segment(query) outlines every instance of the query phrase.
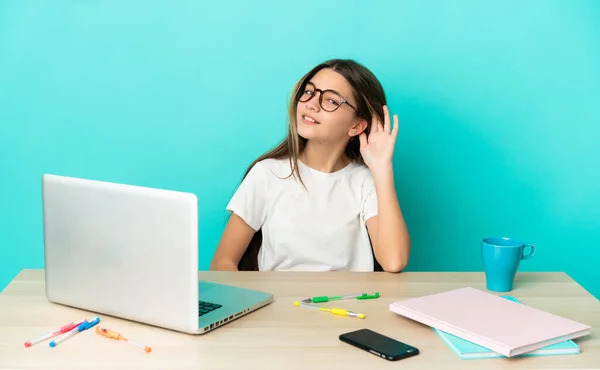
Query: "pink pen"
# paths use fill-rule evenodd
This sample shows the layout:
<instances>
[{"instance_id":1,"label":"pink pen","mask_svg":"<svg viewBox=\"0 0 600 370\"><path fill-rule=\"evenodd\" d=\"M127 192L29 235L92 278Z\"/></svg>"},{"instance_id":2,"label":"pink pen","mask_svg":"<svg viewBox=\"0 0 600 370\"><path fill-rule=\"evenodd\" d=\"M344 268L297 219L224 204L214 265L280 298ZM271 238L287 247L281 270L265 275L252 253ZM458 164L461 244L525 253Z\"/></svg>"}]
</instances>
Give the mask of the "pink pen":
<instances>
[{"instance_id":1,"label":"pink pen","mask_svg":"<svg viewBox=\"0 0 600 370\"><path fill-rule=\"evenodd\" d=\"M86 320L81 320L79 321L70 323L60 328L56 331L39 337L33 340L24 343L25 347L31 347L31 346L48 339L67 332L71 330L79 325L85 321Z\"/></svg>"}]
</instances>

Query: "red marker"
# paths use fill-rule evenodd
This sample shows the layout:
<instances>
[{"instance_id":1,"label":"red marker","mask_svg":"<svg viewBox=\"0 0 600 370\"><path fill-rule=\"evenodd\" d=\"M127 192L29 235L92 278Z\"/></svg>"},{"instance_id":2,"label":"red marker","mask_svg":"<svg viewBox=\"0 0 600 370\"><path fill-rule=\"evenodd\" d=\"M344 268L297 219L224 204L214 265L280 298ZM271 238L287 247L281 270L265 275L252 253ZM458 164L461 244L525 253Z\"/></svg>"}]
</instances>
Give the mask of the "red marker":
<instances>
[{"instance_id":1,"label":"red marker","mask_svg":"<svg viewBox=\"0 0 600 370\"><path fill-rule=\"evenodd\" d=\"M77 322L73 322L64 326L60 328L56 331L39 337L33 340L28 341L24 343L25 347L31 347L31 346L48 339L67 332L71 330L84 322L86 320L81 320Z\"/></svg>"}]
</instances>

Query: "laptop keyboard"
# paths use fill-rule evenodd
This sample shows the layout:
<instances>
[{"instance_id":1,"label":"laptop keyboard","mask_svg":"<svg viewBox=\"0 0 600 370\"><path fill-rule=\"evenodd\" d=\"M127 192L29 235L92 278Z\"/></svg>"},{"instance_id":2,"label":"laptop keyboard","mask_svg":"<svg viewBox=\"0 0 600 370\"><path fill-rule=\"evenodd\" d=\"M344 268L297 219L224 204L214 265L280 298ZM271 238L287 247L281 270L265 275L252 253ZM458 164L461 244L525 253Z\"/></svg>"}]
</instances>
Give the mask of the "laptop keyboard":
<instances>
[{"instance_id":1,"label":"laptop keyboard","mask_svg":"<svg viewBox=\"0 0 600 370\"><path fill-rule=\"evenodd\" d=\"M222 307L222 305L211 303L212 302L199 301L199 316L202 316L217 309Z\"/></svg>"}]
</instances>

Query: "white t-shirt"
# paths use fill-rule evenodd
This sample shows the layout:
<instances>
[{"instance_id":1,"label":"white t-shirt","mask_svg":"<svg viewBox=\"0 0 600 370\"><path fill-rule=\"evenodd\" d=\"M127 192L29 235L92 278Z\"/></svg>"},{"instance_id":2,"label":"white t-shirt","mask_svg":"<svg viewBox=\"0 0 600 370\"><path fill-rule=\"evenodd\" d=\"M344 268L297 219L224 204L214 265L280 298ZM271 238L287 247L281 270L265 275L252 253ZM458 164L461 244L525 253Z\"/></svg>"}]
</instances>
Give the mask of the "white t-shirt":
<instances>
[{"instance_id":1,"label":"white t-shirt","mask_svg":"<svg viewBox=\"0 0 600 370\"><path fill-rule=\"evenodd\" d=\"M262 244L258 256L258 270L319 271L349 270L354 271L373 271L374 266L372 250L365 222L378 213L374 181L368 167L353 163L334 173L325 173L312 169L299 160L298 165L306 190L294 176L289 176L291 172L289 159L267 159L257 163L242 182L227 206L227 210L236 214L255 230L262 229Z\"/></svg>"}]
</instances>

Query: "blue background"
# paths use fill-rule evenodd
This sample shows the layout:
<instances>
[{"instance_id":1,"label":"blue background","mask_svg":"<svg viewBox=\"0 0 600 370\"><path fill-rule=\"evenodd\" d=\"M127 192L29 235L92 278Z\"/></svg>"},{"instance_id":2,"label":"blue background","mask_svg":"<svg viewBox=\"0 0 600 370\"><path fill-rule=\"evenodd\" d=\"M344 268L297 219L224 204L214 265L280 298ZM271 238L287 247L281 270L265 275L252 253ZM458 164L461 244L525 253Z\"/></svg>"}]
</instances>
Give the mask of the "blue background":
<instances>
[{"instance_id":1,"label":"blue background","mask_svg":"<svg viewBox=\"0 0 600 370\"><path fill-rule=\"evenodd\" d=\"M174 1L4 1L0 5L0 290L23 268L43 268L43 236L41 212L41 174L52 173L197 193L200 203L200 267L207 269L226 221L225 206L250 161L279 142L286 130L286 106L293 83L318 62L333 57L355 58L373 70L385 86L392 112L399 114L401 125L395 161L399 197L414 242L409 270L482 271L478 241L485 236L512 236L537 245L537 257L521 263L521 271L565 271L599 298L600 294L600 145L600 1L380 1L376 2L270 1Z\"/></svg>"}]
</instances>

